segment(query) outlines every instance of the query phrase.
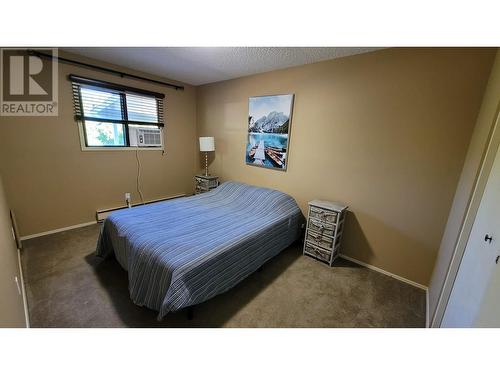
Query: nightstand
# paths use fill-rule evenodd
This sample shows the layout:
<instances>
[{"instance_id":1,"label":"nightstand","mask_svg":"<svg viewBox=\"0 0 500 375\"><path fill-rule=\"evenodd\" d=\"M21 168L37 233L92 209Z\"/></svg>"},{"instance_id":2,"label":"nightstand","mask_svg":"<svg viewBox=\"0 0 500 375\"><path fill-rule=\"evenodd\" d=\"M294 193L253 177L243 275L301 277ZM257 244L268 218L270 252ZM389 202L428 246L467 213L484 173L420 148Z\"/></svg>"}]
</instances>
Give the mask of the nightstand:
<instances>
[{"instance_id":1,"label":"nightstand","mask_svg":"<svg viewBox=\"0 0 500 375\"><path fill-rule=\"evenodd\" d=\"M348 207L340 203L326 201L314 200L309 203L308 217L305 236L303 253L327 263L332 266L333 262L339 255L346 214Z\"/></svg>"},{"instance_id":2,"label":"nightstand","mask_svg":"<svg viewBox=\"0 0 500 375\"><path fill-rule=\"evenodd\" d=\"M214 176L196 175L195 178L196 183L195 194L199 194L202 193L207 192L219 186L219 181L218 176Z\"/></svg>"}]
</instances>

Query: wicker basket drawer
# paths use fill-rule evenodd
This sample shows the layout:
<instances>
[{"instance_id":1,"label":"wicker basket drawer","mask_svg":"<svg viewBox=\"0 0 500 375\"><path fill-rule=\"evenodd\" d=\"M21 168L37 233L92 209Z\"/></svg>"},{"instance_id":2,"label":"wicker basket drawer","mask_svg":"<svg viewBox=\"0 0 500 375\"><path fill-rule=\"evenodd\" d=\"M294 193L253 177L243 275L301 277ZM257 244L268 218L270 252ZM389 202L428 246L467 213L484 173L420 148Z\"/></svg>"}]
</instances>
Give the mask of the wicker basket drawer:
<instances>
[{"instance_id":1,"label":"wicker basket drawer","mask_svg":"<svg viewBox=\"0 0 500 375\"><path fill-rule=\"evenodd\" d=\"M325 236L315 232L308 230L307 233L306 237L306 241L307 241L314 245L322 247L326 249L331 249L333 246L333 238Z\"/></svg>"},{"instance_id":2,"label":"wicker basket drawer","mask_svg":"<svg viewBox=\"0 0 500 375\"><path fill-rule=\"evenodd\" d=\"M208 190L217 187L217 180L210 180L206 179L196 178L196 183L199 188L203 190Z\"/></svg>"},{"instance_id":3,"label":"wicker basket drawer","mask_svg":"<svg viewBox=\"0 0 500 375\"><path fill-rule=\"evenodd\" d=\"M319 259L330 263L332 252L324 249L322 249L314 245L307 242L306 242L304 250L306 253Z\"/></svg>"},{"instance_id":4,"label":"wicker basket drawer","mask_svg":"<svg viewBox=\"0 0 500 375\"><path fill-rule=\"evenodd\" d=\"M312 206L310 207L309 216L310 218L322 221L326 223L334 224L336 222L337 218L337 212L325 210L317 207Z\"/></svg>"},{"instance_id":5,"label":"wicker basket drawer","mask_svg":"<svg viewBox=\"0 0 500 375\"><path fill-rule=\"evenodd\" d=\"M335 226L332 224L327 223L319 221L319 220L310 219L308 223L308 229L310 229L321 234L329 236L333 236L335 232Z\"/></svg>"}]
</instances>

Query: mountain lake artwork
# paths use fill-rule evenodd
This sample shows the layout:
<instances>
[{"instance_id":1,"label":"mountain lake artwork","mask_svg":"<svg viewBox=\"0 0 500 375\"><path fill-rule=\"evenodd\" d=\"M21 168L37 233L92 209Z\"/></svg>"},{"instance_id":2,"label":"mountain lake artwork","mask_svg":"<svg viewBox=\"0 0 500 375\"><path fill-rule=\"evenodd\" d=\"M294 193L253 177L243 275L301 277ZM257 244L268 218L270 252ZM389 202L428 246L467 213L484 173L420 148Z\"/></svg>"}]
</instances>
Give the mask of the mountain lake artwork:
<instances>
[{"instance_id":1,"label":"mountain lake artwork","mask_svg":"<svg viewBox=\"0 0 500 375\"><path fill-rule=\"evenodd\" d=\"M246 164L251 165L281 170L285 171L288 163L288 146L293 105L294 94L287 94L285 95L280 95L253 97L249 97L248 140L246 150Z\"/></svg>"}]
</instances>

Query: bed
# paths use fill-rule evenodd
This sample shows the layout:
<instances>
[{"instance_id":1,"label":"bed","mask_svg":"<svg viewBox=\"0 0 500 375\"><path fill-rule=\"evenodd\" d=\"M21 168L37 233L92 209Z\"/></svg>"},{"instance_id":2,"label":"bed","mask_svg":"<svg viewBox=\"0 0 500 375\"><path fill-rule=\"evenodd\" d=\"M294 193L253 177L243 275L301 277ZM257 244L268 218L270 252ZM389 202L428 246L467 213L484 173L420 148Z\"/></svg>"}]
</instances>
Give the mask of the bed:
<instances>
[{"instance_id":1,"label":"bed","mask_svg":"<svg viewBox=\"0 0 500 375\"><path fill-rule=\"evenodd\" d=\"M280 191L230 181L207 193L120 210L109 215L103 223L95 254L105 258L113 255L124 269L128 271L130 297L134 303L158 311L159 321L170 312L200 303L232 288L298 239L304 218L294 199L290 196Z\"/></svg>"}]
</instances>

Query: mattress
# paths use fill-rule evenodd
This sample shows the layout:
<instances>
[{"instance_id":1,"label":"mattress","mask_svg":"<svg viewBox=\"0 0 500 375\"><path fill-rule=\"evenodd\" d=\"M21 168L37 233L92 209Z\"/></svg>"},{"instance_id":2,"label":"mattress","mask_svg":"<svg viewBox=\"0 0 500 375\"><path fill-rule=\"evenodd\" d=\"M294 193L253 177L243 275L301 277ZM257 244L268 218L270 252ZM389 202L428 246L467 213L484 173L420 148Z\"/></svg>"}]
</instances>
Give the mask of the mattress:
<instances>
[{"instance_id":1,"label":"mattress","mask_svg":"<svg viewBox=\"0 0 500 375\"><path fill-rule=\"evenodd\" d=\"M130 297L135 304L148 307L159 312L158 319L162 319L167 313L203 302L232 288L295 241L300 235L300 228L304 218L298 206L292 197L280 191L229 181L208 193L125 209L113 213L104 221L97 246L96 254L101 257L115 256L117 260L128 273Z\"/></svg>"}]
</instances>

